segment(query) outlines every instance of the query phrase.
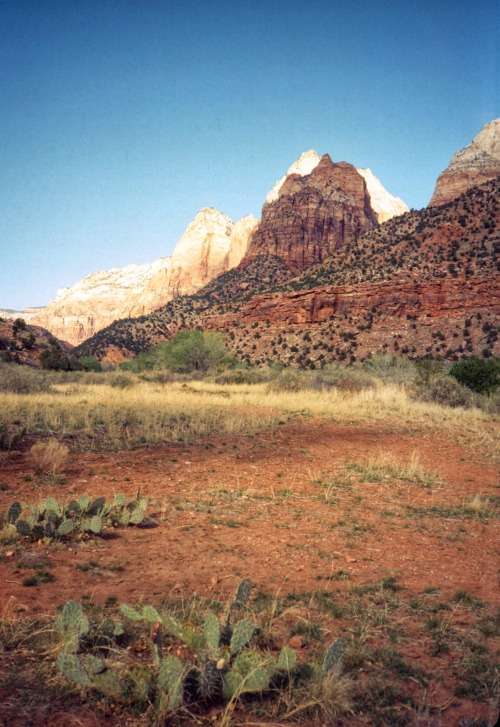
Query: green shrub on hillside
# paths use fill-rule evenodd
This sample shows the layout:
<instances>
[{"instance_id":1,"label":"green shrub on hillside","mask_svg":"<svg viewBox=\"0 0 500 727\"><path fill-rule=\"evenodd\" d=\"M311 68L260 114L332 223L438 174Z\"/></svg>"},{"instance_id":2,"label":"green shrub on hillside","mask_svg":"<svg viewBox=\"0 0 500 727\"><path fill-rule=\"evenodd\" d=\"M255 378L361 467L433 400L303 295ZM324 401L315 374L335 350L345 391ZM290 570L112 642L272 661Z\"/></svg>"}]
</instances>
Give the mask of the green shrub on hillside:
<instances>
[{"instance_id":1,"label":"green shrub on hillside","mask_svg":"<svg viewBox=\"0 0 500 727\"><path fill-rule=\"evenodd\" d=\"M72 356L66 354L59 343L56 339L50 339L50 347L42 352L40 358L41 364L44 369L60 371L66 371L81 370L81 366L77 360Z\"/></svg>"},{"instance_id":2,"label":"green shrub on hillside","mask_svg":"<svg viewBox=\"0 0 500 727\"><path fill-rule=\"evenodd\" d=\"M171 370L178 373L206 372L222 363L226 356L225 340L223 334L216 332L208 332L199 329L192 331L179 331L168 344L164 344L160 351L158 346L152 349L159 354L158 361L162 358L166 366Z\"/></svg>"},{"instance_id":3,"label":"green shrub on hillside","mask_svg":"<svg viewBox=\"0 0 500 727\"><path fill-rule=\"evenodd\" d=\"M476 357L471 358L457 362L450 368L450 375L456 379L459 383L480 394L484 394L488 395L494 392L500 385L500 359L496 358L483 359Z\"/></svg>"}]
</instances>

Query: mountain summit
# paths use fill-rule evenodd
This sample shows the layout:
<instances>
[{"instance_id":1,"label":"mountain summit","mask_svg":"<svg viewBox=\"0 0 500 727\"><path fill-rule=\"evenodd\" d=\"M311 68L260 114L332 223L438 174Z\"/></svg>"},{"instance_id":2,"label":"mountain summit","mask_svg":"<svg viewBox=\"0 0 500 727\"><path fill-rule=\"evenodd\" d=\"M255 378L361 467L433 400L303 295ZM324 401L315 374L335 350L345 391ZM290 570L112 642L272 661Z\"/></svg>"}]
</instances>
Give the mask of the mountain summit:
<instances>
[{"instance_id":1,"label":"mountain summit","mask_svg":"<svg viewBox=\"0 0 500 727\"><path fill-rule=\"evenodd\" d=\"M383 186L379 179L367 168L357 168L356 170L365 180L371 202L371 206L377 217L377 221L381 223L409 211L408 207L401 199L390 194ZM278 200L280 191L288 177L294 174L301 176L309 175L319 163L321 158L314 149L303 153L289 168L287 172L272 188L266 196L265 204L270 204Z\"/></svg>"},{"instance_id":2,"label":"mountain summit","mask_svg":"<svg viewBox=\"0 0 500 727\"><path fill-rule=\"evenodd\" d=\"M250 235L257 223L256 219L250 216L235 223L222 213L212 208L203 208L189 225L177 244L172 255L141 266L135 265L90 274L70 287L60 289L55 300L31 316L31 322L47 329L58 338L77 345L118 319L144 315L164 305L177 296L193 293L214 278L238 264L246 251Z\"/></svg>"},{"instance_id":3,"label":"mountain summit","mask_svg":"<svg viewBox=\"0 0 500 727\"><path fill-rule=\"evenodd\" d=\"M433 195L428 206L441 205L451 201L473 186L479 185L495 177L500 174L500 119L496 119L485 126L467 147L454 154L447 169L439 176Z\"/></svg>"}]
</instances>

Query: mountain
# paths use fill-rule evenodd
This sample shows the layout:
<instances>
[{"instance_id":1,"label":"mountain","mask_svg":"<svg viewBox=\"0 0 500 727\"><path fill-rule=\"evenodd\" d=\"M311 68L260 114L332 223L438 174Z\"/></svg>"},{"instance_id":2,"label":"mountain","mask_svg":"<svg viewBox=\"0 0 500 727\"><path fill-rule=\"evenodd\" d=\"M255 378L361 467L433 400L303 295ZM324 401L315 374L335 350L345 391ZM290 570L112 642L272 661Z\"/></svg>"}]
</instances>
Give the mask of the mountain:
<instances>
[{"instance_id":1,"label":"mountain","mask_svg":"<svg viewBox=\"0 0 500 727\"><path fill-rule=\"evenodd\" d=\"M438 178L434 192L428 206L434 206L447 203L471 187L479 185L488 180L497 177L500 173L500 119L496 119L486 125L466 148L456 153L452 158L448 167Z\"/></svg>"},{"instance_id":2,"label":"mountain","mask_svg":"<svg viewBox=\"0 0 500 727\"><path fill-rule=\"evenodd\" d=\"M43 352L55 345L65 354L71 354L71 347L63 342L55 340L47 330L27 323L24 318L16 315L16 319L0 316L0 363L16 363L35 368L41 368L41 356Z\"/></svg>"},{"instance_id":3,"label":"mountain","mask_svg":"<svg viewBox=\"0 0 500 727\"><path fill-rule=\"evenodd\" d=\"M241 359L259 363L270 361L317 368L328 362L362 359L380 349L412 356L439 356L449 359L475 354L487 357L499 354L498 321L500 314L500 287L498 283L500 266L500 177L479 187L471 188L447 205L425 209L395 218L348 243L327 260L283 284L276 290L253 296L250 300L233 301L232 309L219 314L212 312L201 315L198 326L226 331L232 351Z\"/></svg>"},{"instance_id":4,"label":"mountain","mask_svg":"<svg viewBox=\"0 0 500 727\"><path fill-rule=\"evenodd\" d=\"M357 172L364 177L370 199L370 203L379 223L384 222L393 217L409 211L408 207L401 199L390 194L383 186L379 179L368 169L357 168ZM265 200L265 204L270 204L278 200L280 191L287 178L295 173L301 176L309 175L319 163L321 158L315 150L309 150L301 155L290 167L287 172L272 188L268 193Z\"/></svg>"},{"instance_id":5,"label":"mountain","mask_svg":"<svg viewBox=\"0 0 500 727\"><path fill-rule=\"evenodd\" d=\"M176 246L171 258L165 257L144 265L129 265L123 268L92 273L69 288L64 288L59 291L55 300L31 317L31 322L45 328L58 338L77 345L116 320L147 314L177 296L192 293L218 275L239 263L246 249L249 237L257 222L253 217L246 217L235 224L226 216L214 209L206 208L201 210L190 224Z\"/></svg>"},{"instance_id":6,"label":"mountain","mask_svg":"<svg viewBox=\"0 0 500 727\"><path fill-rule=\"evenodd\" d=\"M277 200L264 204L261 221L251 237L247 252L242 261L243 266L259 255L271 254L281 259L296 273L327 258L342 246L364 232L378 225L375 213L371 206L365 180L352 165L344 162L334 163L328 155L324 155L310 173L303 176L296 173L289 174L279 189Z\"/></svg>"},{"instance_id":7,"label":"mountain","mask_svg":"<svg viewBox=\"0 0 500 727\"><path fill-rule=\"evenodd\" d=\"M468 190L451 203L398 216L348 242L328 259L292 278L287 262L268 253L253 258L212 281L194 295L179 297L151 315L137 319L117 322L81 345L76 352L118 362L161 340L168 340L178 330L200 327L226 332L229 349L241 360L259 363L270 361L317 368L328 362L362 359L379 350L416 356L434 355L452 359L471 354L490 356L499 354L498 331L500 300L498 281L500 244L499 179Z\"/></svg>"},{"instance_id":8,"label":"mountain","mask_svg":"<svg viewBox=\"0 0 500 727\"><path fill-rule=\"evenodd\" d=\"M154 344L170 339L178 330L195 328L211 316L222 314L233 309L254 295L278 287L290 278L290 270L284 262L272 256L265 256L256 258L244 267L233 268L215 279L197 293L176 297L164 306L147 315L115 322L78 346L74 351L77 356L92 356L115 364L130 358Z\"/></svg>"}]
</instances>

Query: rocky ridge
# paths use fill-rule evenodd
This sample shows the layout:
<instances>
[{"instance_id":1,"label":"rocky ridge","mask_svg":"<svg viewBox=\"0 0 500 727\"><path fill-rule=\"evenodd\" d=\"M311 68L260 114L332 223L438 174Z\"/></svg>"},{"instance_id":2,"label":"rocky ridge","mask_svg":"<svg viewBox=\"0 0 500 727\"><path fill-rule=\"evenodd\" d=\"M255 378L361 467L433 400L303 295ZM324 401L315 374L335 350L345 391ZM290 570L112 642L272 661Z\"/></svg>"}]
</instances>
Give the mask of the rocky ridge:
<instances>
[{"instance_id":1,"label":"rocky ridge","mask_svg":"<svg viewBox=\"0 0 500 727\"><path fill-rule=\"evenodd\" d=\"M399 216L348 243L327 260L290 279L290 268L279 258L268 255L260 256L214 280L194 296L181 297L142 319L118 322L82 345L77 352L117 362L130 357L152 344L169 338L178 330L199 326L226 332L229 348L239 359L255 363L274 361L289 365L319 368L327 362L360 360L379 349L414 356L440 356L451 359L474 353L487 356L499 354L498 321L500 313L500 295L498 283L498 259L500 251L499 179L469 190L451 203Z\"/></svg>"},{"instance_id":2,"label":"rocky ridge","mask_svg":"<svg viewBox=\"0 0 500 727\"><path fill-rule=\"evenodd\" d=\"M171 257L161 258L147 265L130 265L123 268L92 273L69 288L62 288L54 301L31 316L31 322L45 328L58 338L77 345L118 319L144 315L165 304L176 296L190 294L203 286L213 278L238 264L246 250L249 237L257 222L253 217L246 217L235 224L226 216L212 208L204 208L198 213L179 241Z\"/></svg>"},{"instance_id":3,"label":"rocky ridge","mask_svg":"<svg viewBox=\"0 0 500 727\"><path fill-rule=\"evenodd\" d=\"M500 119L496 119L485 126L468 146L455 154L452 158L448 167L438 178L434 192L428 206L442 205L452 200L471 187L479 185L490 179L494 179L500 172Z\"/></svg>"}]
</instances>

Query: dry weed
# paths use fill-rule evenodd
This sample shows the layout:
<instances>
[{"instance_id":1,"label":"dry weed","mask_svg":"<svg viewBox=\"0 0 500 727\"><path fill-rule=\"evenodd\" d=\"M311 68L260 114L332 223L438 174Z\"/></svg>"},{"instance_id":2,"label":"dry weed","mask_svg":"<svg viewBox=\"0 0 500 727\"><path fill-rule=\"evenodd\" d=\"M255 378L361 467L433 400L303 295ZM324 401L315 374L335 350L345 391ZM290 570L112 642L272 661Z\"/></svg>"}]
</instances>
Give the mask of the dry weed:
<instances>
[{"instance_id":1,"label":"dry weed","mask_svg":"<svg viewBox=\"0 0 500 727\"><path fill-rule=\"evenodd\" d=\"M69 455L69 450L67 446L59 442L55 439L49 439L51 440L38 442L32 446L29 453L31 462L34 470L37 475L44 474L54 475L63 471Z\"/></svg>"}]
</instances>

